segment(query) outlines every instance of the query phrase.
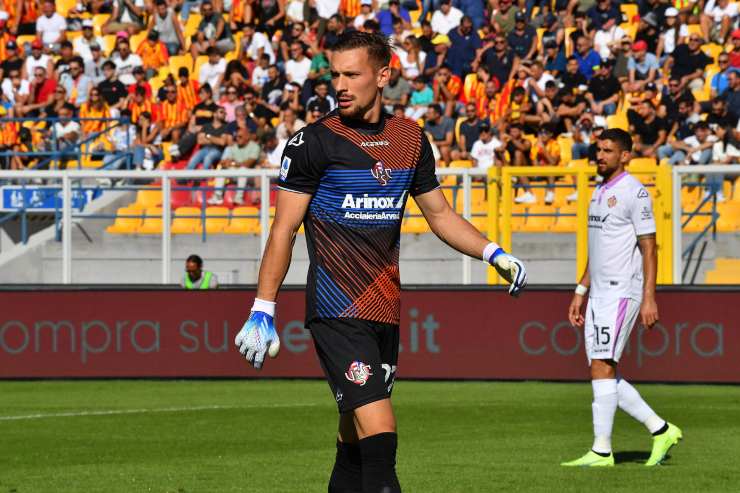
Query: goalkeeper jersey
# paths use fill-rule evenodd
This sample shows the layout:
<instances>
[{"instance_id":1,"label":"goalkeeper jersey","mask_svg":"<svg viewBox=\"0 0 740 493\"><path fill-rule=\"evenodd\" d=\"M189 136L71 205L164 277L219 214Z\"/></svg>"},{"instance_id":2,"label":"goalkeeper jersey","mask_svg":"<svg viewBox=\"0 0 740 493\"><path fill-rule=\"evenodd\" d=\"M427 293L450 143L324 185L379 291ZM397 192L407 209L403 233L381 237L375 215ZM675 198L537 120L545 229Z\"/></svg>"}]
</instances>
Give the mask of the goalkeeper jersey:
<instances>
[{"instance_id":1,"label":"goalkeeper jersey","mask_svg":"<svg viewBox=\"0 0 740 493\"><path fill-rule=\"evenodd\" d=\"M378 124L345 120L334 111L300 131L287 142L281 161L279 187L285 190L313 195L304 222L310 264L307 281L306 322L319 318L351 318L395 324L400 322L400 289L399 260L400 228L407 197L428 192L440 186L435 175L435 162L429 141L415 122L383 113Z\"/></svg>"},{"instance_id":2,"label":"goalkeeper jersey","mask_svg":"<svg viewBox=\"0 0 740 493\"><path fill-rule=\"evenodd\" d=\"M641 183L626 171L606 183L600 185L594 190L589 207L588 226L588 240L589 272L591 280L590 297L597 298L631 298L637 300L642 300L643 272L642 255L638 247L637 236L656 233L656 228L650 195Z\"/></svg>"}]
</instances>

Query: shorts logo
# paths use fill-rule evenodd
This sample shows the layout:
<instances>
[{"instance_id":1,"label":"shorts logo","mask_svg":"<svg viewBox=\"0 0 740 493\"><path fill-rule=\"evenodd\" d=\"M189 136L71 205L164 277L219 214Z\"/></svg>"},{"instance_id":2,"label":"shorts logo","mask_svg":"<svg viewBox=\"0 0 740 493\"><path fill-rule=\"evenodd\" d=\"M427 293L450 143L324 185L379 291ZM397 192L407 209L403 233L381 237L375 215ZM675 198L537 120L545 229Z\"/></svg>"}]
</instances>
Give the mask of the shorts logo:
<instances>
[{"instance_id":1,"label":"shorts logo","mask_svg":"<svg viewBox=\"0 0 740 493\"><path fill-rule=\"evenodd\" d=\"M336 392L335 398L337 403L341 402L343 399L343 394L340 388Z\"/></svg>"},{"instance_id":2,"label":"shorts logo","mask_svg":"<svg viewBox=\"0 0 740 493\"><path fill-rule=\"evenodd\" d=\"M285 156L281 164L280 173L280 179L284 182L287 178L291 162L291 158Z\"/></svg>"},{"instance_id":3,"label":"shorts logo","mask_svg":"<svg viewBox=\"0 0 740 493\"><path fill-rule=\"evenodd\" d=\"M385 186L389 182L391 178L391 173L390 169L386 168L382 161L378 161L373 167L371 171L372 176L378 181L381 186Z\"/></svg>"},{"instance_id":4,"label":"shorts logo","mask_svg":"<svg viewBox=\"0 0 740 493\"><path fill-rule=\"evenodd\" d=\"M368 380L373 374L370 366L362 362L358 361L353 361L350 365L347 372L345 372L345 377L351 382L360 386L364 386Z\"/></svg>"},{"instance_id":5,"label":"shorts logo","mask_svg":"<svg viewBox=\"0 0 740 493\"><path fill-rule=\"evenodd\" d=\"M612 196L608 199L607 204L609 208L613 208L617 203L617 199L616 196Z\"/></svg>"},{"instance_id":6,"label":"shorts logo","mask_svg":"<svg viewBox=\"0 0 740 493\"><path fill-rule=\"evenodd\" d=\"M287 145L290 146L300 147L304 142L303 139L303 132L298 132L296 135L291 138Z\"/></svg>"}]
</instances>

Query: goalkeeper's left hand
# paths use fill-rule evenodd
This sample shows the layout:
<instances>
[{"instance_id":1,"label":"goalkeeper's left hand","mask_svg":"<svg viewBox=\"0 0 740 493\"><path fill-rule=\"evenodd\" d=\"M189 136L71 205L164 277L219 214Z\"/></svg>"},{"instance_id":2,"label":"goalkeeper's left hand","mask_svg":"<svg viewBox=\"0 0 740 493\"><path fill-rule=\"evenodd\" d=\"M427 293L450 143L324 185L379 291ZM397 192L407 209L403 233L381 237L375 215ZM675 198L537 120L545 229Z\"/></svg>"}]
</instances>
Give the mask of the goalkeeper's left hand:
<instances>
[{"instance_id":1,"label":"goalkeeper's left hand","mask_svg":"<svg viewBox=\"0 0 740 493\"><path fill-rule=\"evenodd\" d=\"M523 263L515 257L507 253L501 248L494 244L496 248L487 260L497 271L500 275L510 283L509 294L512 296L517 297L527 284L527 274Z\"/></svg>"},{"instance_id":2,"label":"goalkeeper's left hand","mask_svg":"<svg viewBox=\"0 0 740 493\"><path fill-rule=\"evenodd\" d=\"M276 357L280 348L280 341L274 326L274 313L275 303L256 299L249 317L235 339L235 345L239 348L239 352L258 370L262 367L266 352L272 358Z\"/></svg>"}]
</instances>

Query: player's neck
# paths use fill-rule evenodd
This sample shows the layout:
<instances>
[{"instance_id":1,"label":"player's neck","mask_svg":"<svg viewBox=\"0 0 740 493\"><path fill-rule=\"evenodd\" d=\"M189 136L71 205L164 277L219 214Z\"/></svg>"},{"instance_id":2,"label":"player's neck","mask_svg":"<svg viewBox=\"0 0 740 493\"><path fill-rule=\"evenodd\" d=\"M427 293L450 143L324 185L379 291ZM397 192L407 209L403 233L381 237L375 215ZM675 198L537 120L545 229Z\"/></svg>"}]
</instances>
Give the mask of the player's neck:
<instances>
[{"instance_id":1,"label":"player's neck","mask_svg":"<svg viewBox=\"0 0 740 493\"><path fill-rule=\"evenodd\" d=\"M383 109L381 105L374 105L371 109L366 112L361 118L341 118L344 124L352 128L372 131L376 131L382 128L384 117Z\"/></svg>"},{"instance_id":2,"label":"player's neck","mask_svg":"<svg viewBox=\"0 0 740 493\"><path fill-rule=\"evenodd\" d=\"M603 184L606 186L606 185L610 185L612 184L622 176L626 171L624 167L620 167L616 169L609 175L610 176L604 178Z\"/></svg>"}]
</instances>

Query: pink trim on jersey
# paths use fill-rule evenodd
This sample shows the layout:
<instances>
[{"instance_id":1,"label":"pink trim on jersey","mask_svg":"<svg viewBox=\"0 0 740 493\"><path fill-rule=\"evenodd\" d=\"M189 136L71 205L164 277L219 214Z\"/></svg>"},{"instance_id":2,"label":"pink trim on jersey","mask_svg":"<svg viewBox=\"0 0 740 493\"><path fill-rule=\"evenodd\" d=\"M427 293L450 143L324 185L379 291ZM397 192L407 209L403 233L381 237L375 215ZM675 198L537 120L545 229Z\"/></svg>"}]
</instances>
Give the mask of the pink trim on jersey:
<instances>
[{"instance_id":1,"label":"pink trim on jersey","mask_svg":"<svg viewBox=\"0 0 740 493\"><path fill-rule=\"evenodd\" d=\"M598 203L600 204L603 196L606 190L610 189L612 187L618 182L628 175L627 171L623 171L623 172L612 179L608 182L601 185L599 189Z\"/></svg>"},{"instance_id":2,"label":"pink trim on jersey","mask_svg":"<svg viewBox=\"0 0 740 493\"><path fill-rule=\"evenodd\" d=\"M612 354L612 358L614 358L619 335L621 331L622 325L623 325L629 299L627 298L620 298L616 322L616 332L614 340L614 344Z\"/></svg>"}]
</instances>

